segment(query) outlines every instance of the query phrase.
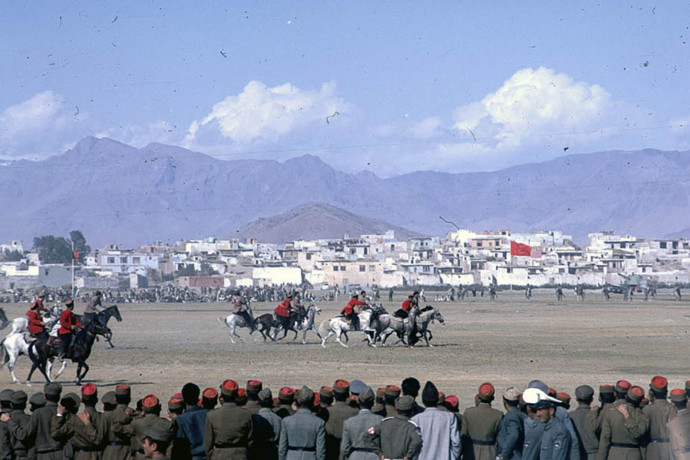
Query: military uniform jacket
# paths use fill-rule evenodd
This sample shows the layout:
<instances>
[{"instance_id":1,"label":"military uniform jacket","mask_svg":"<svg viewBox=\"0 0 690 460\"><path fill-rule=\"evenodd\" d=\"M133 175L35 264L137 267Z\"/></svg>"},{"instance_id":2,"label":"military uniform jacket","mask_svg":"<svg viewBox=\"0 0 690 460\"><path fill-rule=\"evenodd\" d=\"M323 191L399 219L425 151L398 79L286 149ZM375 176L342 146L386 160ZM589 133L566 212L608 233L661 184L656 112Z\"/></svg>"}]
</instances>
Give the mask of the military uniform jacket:
<instances>
[{"instance_id":1,"label":"military uniform jacket","mask_svg":"<svg viewBox=\"0 0 690 460\"><path fill-rule=\"evenodd\" d=\"M258 402L259 401L249 400L245 406L243 406L244 410L248 411L251 415L252 414L258 413L261 408L261 407Z\"/></svg>"},{"instance_id":2,"label":"military uniform jacket","mask_svg":"<svg viewBox=\"0 0 690 460\"><path fill-rule=\"evenodd\" d=\"M329 415L325 425L326 435L326 439L327 459L332 460L341 459L340 448L344 422L347 419L356 415L358 411L348 406L345 402L337 401L333 405L327 408Z\"/></svg>"},{"instance_id":3,"label":"military uniform jacket","mask_svg":"<svg viewBox=\"0 0 690 460\"><path fill-rule=\"evenodd\" d=\"M299 409L294 415L287 417L282 420L281 431L279 445L279 460L308 460L313 459L322 460L326 460L326 441L325 422L321 419L313 414L307 409Z\"/></svg>"},{"instance_id":4,"label":"military uniform jacket","mask_svg":"<svg viewBox=\"0 0 690 460\"><path fill-rule=\"evenodd\" d=\"M643 408L643 412L649 419L648 443L645 454L646 460L673 460L668 432L666 424L677 415L677 410L675 406L665 399L656 399L650 404Z\"/></svg>"},{"instance_id":5,"label":"military uniform jacket","mask_svg":"<svg viewBox=\"0 0 690 460\"><path fill-rule=\"evenodd\" d=\"M374 438L368 435L368 430L381 424L383 417L374 413L370 410L366 409L361 409L358 414L345 420L343 427L343 433L341 443L341 451L342 455L350 460L376 460L380 459L381 451L379 438Z\"/></svg>"},{"instance_id":6,"label":"military uniform jacket","mask_svg":"<svg viewBox=\"0 0 690 460\"><path fill-rule=\"evenodd\" d=\"M549 422L545 424L542 434L540 445L540 449L539 460L568 460L571 449L571 436L561 421L556 418L552 418Z\"/></svg>"},{"instance_id":7,"label":"military uniform jacket","mask_svg":"<svg viewBox=\"0 0 690 460\"><path fill-rule=\"evenodd\" d=\"M135 459L143 459L145 458L142 444L140 439L147 428L157 421L160 417L154 414L146 413L143 417L134 419L125 430L126 432L130 434L130 441L132 450L136 452Z\"/></svg>"},{"instance_id":8,"label":"military uniform jacket","mask_svg":"<svg viewBox=\"0 0 690 460\"><path fill-rule=\"evenodd\" d=\"M673 419L667 423L667 427L671 446L673 454L675 460L690 460L690 411L686 410L678 411L678 415Z\"/></svg>"},{"instance_id":9,"label":"military uniform jacket","mask_svg":"<svg viewBox=\"0 0 690 460\"><path fill-rule=\"evenodd\" d=\"M123 404L118 404L112 412L108 412L104 414L104 418L111 423L107 437L107 444L103 453L103 460L124 460L130 458L131 454L131 443L130 439L133 433L133 431L130 425L132 421L132 416L127 413L127 405Z\"/></svg>"},{"instance_id":10,"label":"military uniform jacket","mask_svg":"<svg viewBox=\"0 0 690 460\"><path fill-rule=\"evenodd\" d=\"M464 458L467 460L495 460L496 454L496 440L500 422L503 416L502 412L493 408L488 403L481 403L477 406L467 408L463 415L462 433Z\"/></svg>"},{"instance_id":11,"label":"military uniform jacket","mask_svg":"<svg viewBox=\"0 0 690 460\"><path fill-rule=\"evenodd\" d=\"M176 437L173 443L173 449L171 457L174 459L188 459L190 458L197 459L205 458L206 455L204 442L205 428L205 423L208 410L198 406L190 406L180 415L175 420L176 428Z\"/></svg>"},{"instance_id":12,"label":"military uniform jacket","mask_svg":"<svg viewBox=\"0 0 690 460\"><path fill-rule=\"evenodd\" d=\"M409 460L417 459L422 447L422 441L421 432L418 426L407 417L402 415L395 415L397 416L383 419L379 428L374 431L376 436L380 438L381 451L384 458L389 459L401 459L406 456Z\"/></svg>"},{"instance_id":13,"label":"military uniform jacket","mask_svg":"<svg viewBox=\"0 0 690 460\"><path fill-rule=\"evenodd\" d=\"M269 408L261 408L256 414L252 414L253 432L253 442L249 452L249 458L253 460L274 459L278 459L278 446L280 438L282 419Z\"/></svg>"},{"instance_id":14,"label":"military uniform jacket","mask_svg":"<svg viewBox=\"0 0 690 460\"><path fill-rule=\"evenodd\" d=\"M282 404L282 402L279 406L274 409L274 411L280 418L284 418L291 415L294 415L295 411L290 404Z\"/></svg>"},{"instance_id":15,"label":"military uniform jacket","mask_svg":"<svg viewBox=\"0 0 690 460\"><path fill-rule=\"evenodd\" d=\"M13 456L11 437L10 433L9 428L6 422L0 421L0 460L11 460Z\"/></svg>"},{"instance_id":16,"label":"military uniform jacket","mask_svg":"<svg viewBox=\"0 0 690 460\"><path fill-rule=\"evenodd\" d=\"M232 402L226 402L220 407L208 412L206 417L204 443L208 460L223 459L248 459L248 450L251 446L253 432L252 415Z\"/></svg>"},{"instance_id":17,"label":"military uniform jacket","mask_svg":"<svg viewBox=\"0 0 690 460\"><path fill-rule=\"evenodd\" d=\"M531 418L528 416L524 418L524 442L522 450L522 460L537 460L539 459L541 444L541 440L544 429L546 425L538 420Z\"/></svg>"},{"instance_id":18,"label":"military uniform jacket","mask_svg":"<svg viewBox=\"0 0 690 460\"><path fill-rule=\"evenodd\" d=\"M16 458L19 459L28 458L29 452L34 446L35 437L33 436L23 441L18 440L15 436L11 435L10 440L12 451ZM10 417L17 424L24 427L28 426L31 416L20 410L12 410L10 413ZM7 427L9 432L9 424Z\"/></svg>"},{"instance_id":19,"label":"military uniform jacket","mask_svg":"<svg viewBox=\"0 0 690 460\"><path fill-rule=\"evenodd\" d=\"M497 437L497 455L502 456L503 460L512 460L510 459L520 460L521 458L524 441L524 420L527 416L526 414L517 409L512 409L505 414L501 420Z\"/></svg>"},{"instance_id":20,"label":"military uniform jacket","mask_svg":"<svg viewBox=\"0 0 690 460\"><path fill-rule=\"evenodd\" d=\"M99 417L94 420L92 418L88 424L83 423L76 414L66 413L62 416L55 415L52 420L51 427L51 435L54 439L62 441L66 443L71 439L74 446L75 460L85 460L89 459L100 460L99 445L99 434L96 426L99 422Z\"/></svg>"},{"instance_id":21,"label":"military uniform jacket","mask_svg":"<svg viewBox=\"0 0 690 460\"><path fill-rule=\"evenodd\" d=\"M593 423L597 417L596 411L587 406L580 406L576 409L569 412L570 417L572 421L576 431L578 439L578 445L580 452L580 458L583 459L595 460L598 451L599 441L593 428Z\"/></svg>"},{"instance_id":22,"label":"military uniform jacket","mask_svg":"<svg viewBox=\"0 0 690 460\"><path fill-rule=\"evenodd\" d=\"M590 420L592 428L598 438L600 438L601 432L601 423L603 416L607 409L613 407L613 403L605 403L598 411L597 416Z\"/></svg>"},{"instance_id":23,"label":"military uniform jacket","mask_svg":"<svg viewBox=\"0 0 690 460\"><path fill-rule=\"evenodd\" d=\"M598 458L600 460L640 460L642 456L640 448L640 443L641 439L646 432L649 424L647 416L640 410L629 405L628 408L629 416L626 420L623 415L615 408L622 404L626 404L624 400L620 400L615 402L612 407L606 410L602 419Z\"/></svg>"},{"instance_id":24,"label":"military uniform jacket","mask_svg":"<svg viewBox=\"0 0 690 460\"><path fill-rule=\"evenodd\" d=\"M12 436L16 437L19 441L24 441L35 438L35 445L36 453L61 453L63 450L63 444L55 440L51 436L51 425L53 416L57 414L57 404L53 402L48 401L45 406L37 409L33 412L27 425L22 425L11 418L7 422Z\"/></svg>"}]
</instances>

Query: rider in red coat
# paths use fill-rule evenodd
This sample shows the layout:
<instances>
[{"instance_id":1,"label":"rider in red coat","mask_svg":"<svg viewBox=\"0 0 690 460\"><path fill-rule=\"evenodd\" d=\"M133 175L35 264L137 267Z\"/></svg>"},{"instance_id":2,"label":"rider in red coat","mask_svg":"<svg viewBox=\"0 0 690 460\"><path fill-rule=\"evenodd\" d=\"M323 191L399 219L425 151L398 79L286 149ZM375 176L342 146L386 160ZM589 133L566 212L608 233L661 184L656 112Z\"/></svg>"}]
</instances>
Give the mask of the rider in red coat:
<instances>
[{"instance_id":1,"label":"rider in red coat","mask_svg":"<svg viewBox=\"0 0 690 460\"><path fill-rule=\"evenodd\" d=\"M275 309L274 311L284 330L289 329L290 323L290 312L292 309L291 303L293 295L289 294Z\"/></svg>"},{"instance_id":2,"label":"rider in red coat","mask_svg":"<svg viewBox=\"0 0 690 460\"><path fill-rule=\"evenodd\" d=\"M350 300L346 306L341 310L340 314L345 316L349 320L353 326L353 330L357 327L358 319L357 312L355 309L356 306L360 306L360 311L362 306L367 305L366 301L359 300L359 296L355 293ZM365 294L363 290L362 294Z\"/></svg>"},{"instance_id":3,"label":"rider in red coat","mask_svg":"<svg viewBox=\"0 0 690 460\"><path fill-rule=\"evenodd\" d=\"M74 333L77 328L84 327L77 319L73 312L74 308L74 303L72 299L68 299L65 303L66 308L65 309L60 316L59 320L60 324L60 328L58 334L61 340L61 350L59 358L61 359L66 354L68 347L73 346L73 342L75 337Z\"/></svg>"},{"instance_id":4,"label":"rider in red coat","mask_svg":"<svg viewBox=\"0 0 690 460\"><path fill-rule=\"evenodd\" d=\"M28 321L28 328L30 332L34 337L39 338L47 338L48 334L45 328L45 324L43 321L39 311L40 306L38 303L34 302L31 306L30 310L26 314Z\"/></svg>"}]
</instances>

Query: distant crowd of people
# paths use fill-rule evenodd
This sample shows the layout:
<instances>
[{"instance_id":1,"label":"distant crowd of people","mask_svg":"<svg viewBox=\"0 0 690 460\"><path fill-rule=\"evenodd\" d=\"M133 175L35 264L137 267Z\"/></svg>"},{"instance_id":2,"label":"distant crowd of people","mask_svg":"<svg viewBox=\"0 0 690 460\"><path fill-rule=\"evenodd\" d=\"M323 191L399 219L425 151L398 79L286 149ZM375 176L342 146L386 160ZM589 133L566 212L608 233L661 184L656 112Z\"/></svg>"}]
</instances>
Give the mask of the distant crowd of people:
<instances>
[{"instance_id":1,"label":"distant crowd of people","mask_svg":"<svg viewBox=\"0 0 690 460\"><path fill-rule=\"evenodd\" d=\"M98 389L92 382L81 387L80 393L64 393L59 383L50 383L29 398L26 392L7 389L0 392L0 459L135 459L139 458L180 459L388 459L547 460L688 459L690 455L690 414L687 410L690 385L669 391L667 379L658 375L651 379L648 391L625 380L598 387L598 404L594 405L595 388L582 384L575 389L576 407L570 411L571 397L533 379L522 392L516 387L506 388L501 395L501 410L492 407L497 392L489 381L479 386L473 404L461 413L457 396L444 394L430 380L422 387L416 377L405 378L399 386L391 385L374 390L360 380L336 380L332 387L281 388L275 393L258 380L249 380L243 387L230 378L215 388L202 388L189 382L164 402L152 393L143 397L132 406L132 388L121 384L99 397ZM95 408L100 401L102 412Z\"/></svg>"}]
</instances>

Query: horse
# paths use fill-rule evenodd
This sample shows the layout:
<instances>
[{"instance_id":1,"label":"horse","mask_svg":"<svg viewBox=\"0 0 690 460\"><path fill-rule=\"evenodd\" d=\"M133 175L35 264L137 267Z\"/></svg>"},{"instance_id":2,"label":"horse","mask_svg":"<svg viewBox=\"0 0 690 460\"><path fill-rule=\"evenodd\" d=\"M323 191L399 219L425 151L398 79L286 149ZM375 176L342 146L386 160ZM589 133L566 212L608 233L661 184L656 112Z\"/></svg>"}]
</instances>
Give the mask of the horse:
<instances>
[{"instance_id":1,"label":"horse","mask_svg":"<svg viewBox=\"0 0 690 460\"><path fill-rule=\"evenodd\" d=\"M419 313L419 307L413 306L408 313L408 317L404 319L396 317L386 312L379 315L377 320L378 322L373 325L377 326L377 332L381 339L384 346L387 339L393 332L397 333L399 339L398 342L402 341L406 346L405 335L410 335L413 329L417 316Z\"/></svg>"},{"instance_id":2,"label":"horse","mask_svg":"<svg viewBox=\"0 0 690 460\"><path fill-rule=\"evenodd\" d=\"M26 317L22 318L17 318L17 320L24 320L24 324L23 326L16 322L18 330L14 330L0 342L0 345L3 349L3 360L0 366L1 367L7 364L14 383L21 383L14 373L14 369L17 358L22 355L28 355L28 351L30 343L26 341L25 332L28 321Z\"/></svg>"},{"instance_id":3,"label":"horse","mask_svg":"<svg viewBox=\"0 0 690 460\"><path fill-rule=\"evenodd\" d=\"M85 324L91 321L99 321L100 323L108 333L104 337L110 346L110 348L114 348L112 341L112 331L108 327L108 322L111 317L113 317L119 322L123 321L117 305L112 305L97 313L88 321L87 321L85 316L77 315L77 319Z\"/></svg>"},{"instance_id":4,"label":"horse","mask_svg":"<svg viewBox=\"0 0 690 460\"><path fill-rule=\"evenodd\" d=\"M55 380L59 377L66 367L67 359L77 363L75 384L80 385L90 368L85 362L89 357L94 343L98 335L105 335L110 332L107 328L98 322L92 321L77 332L75 337L74 346L69 349L67 354L61 360L62 366L59 372L55 376ZM48 345L48 339L37 339L30 344L28 351L29 356L33 363L27 379L30 382L33 372L37 369L41 372L48 382L52 382L51 375L54 360L58 353L57 349L52 345Z\"/></svg>"},{"instance_id":5,"label":"horse","mask_svg":"<svg viewBox=\"0 0 690 460\"><path fill-rule=\"evenodd\" d=\"M428 347L434 347L430 342L431 337L431 333L428 329L428 325L436 319L443 325L445 321L438 308L428 306L421 310L419 314L416 318L416 324L417 330L420 334L420 336L424 338ZM410 341L412 347L415 344Z\"/></svg>"},{"instance_id":6,"label":"horse","mask_svg":"<svg viewBox=\"0 0 690 460\"><path fill-rule=\"evenodd\" d=\"M321 340L322 338L315 325L315 316L321 312L320 308L312 304L308 307L307 311L307 315L299 322L297 324L298 329L303 330L303 336L302 343L306 345L306 336L308 331L313 331Z\"/></svg>"},{"instance_id":7,"label":"horse","mask_svg":"<svg viewBox=\"0 0 690 460\"><path fill-rule=\"evenodd\" d=\"M233 337L234 336L241 338L237 333L235 329L238 327L245 327L249 328L250 326L246 321L243 316L238 314L232 313L225 318L218 317L217 320L220 324L222 324L226 326L230 329L229 334L232 343L235 344L236 343ZM265 340L266 336L263 331L257 329L261 333Z\"/></svg>"},{"instance_id":8,"label":"horse","mask_svg":"<svg viewBox=\"0 0 690 460\"><path fill-rule=\"evenodd\" d=\"M319 331L322 336L322 347L325 348L325 344L329 336L336 335L336 341L345 348L349 346L340 340L341 335L346 332L355 330L365 332L367 336L369 346L375 347L374 338L377 331L370 327L370 321L373 313L373 309L364 309L358 314L359 324L359 329L352 329L350 323L345 320L343 316L339 315L329 320L325 320L320 324Z\"/></svg>"}]
</instances>

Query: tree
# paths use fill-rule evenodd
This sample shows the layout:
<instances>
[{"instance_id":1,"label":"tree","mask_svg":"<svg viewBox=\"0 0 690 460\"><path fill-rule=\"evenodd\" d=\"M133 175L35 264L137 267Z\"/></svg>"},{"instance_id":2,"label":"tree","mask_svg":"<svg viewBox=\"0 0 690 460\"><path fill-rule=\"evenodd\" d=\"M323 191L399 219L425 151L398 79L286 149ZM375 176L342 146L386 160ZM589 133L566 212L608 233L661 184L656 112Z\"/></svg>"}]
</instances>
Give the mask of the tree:
<instances>
[{"instance_id":1,"label":"tree","mask_svg":"<svg viewBox=\"0 0 690 460\"><path fill-rule=\"evenodd\" d=\"M24 257L24 253L18 250L5 250L2 258L6 261L18 261L22 260Z\"/></svg>"},{"instance_id":2,"label":"tree","mask_svg":"<svg viewBox=\"0 0 690 460\"><path fill-rule=\"evenodd\" d=\"M70 233L70 240L63 237L57 237L53 235L48 235L34 238L33 243L33 247L39 254L39 259L44 263L60 263L67 264L71 263L73 257L72 244L74 244L74 252L78 253L78 262L83 263L85 257L90 251L90 247L86 245L86 241L81 231L75 230Z\"/></svg>"},{"instance_id":3,"label":"tree","mask_svg":"<svg viewBox=\"0 0 690 460\"><path fill-rule=\"evenodd\" d=\"M91 247L86 244L86 240L81 231L75 230L70 232L70 239L73 244L73 248L74 252L78 254L77 261L78 259L78 263L83 264L85 258L91 251Z\"/></svg>"}]
</instances>

